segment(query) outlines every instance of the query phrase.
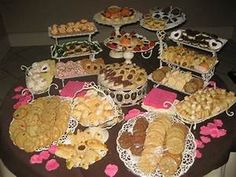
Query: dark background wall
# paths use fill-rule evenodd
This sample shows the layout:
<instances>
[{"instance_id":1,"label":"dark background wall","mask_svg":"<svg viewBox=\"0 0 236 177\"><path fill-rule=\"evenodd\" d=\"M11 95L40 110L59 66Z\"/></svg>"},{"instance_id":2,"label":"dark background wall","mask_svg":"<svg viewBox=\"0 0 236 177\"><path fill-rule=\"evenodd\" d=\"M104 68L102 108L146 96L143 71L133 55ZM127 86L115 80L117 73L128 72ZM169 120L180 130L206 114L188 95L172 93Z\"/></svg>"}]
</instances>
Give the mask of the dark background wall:
<instances>
[{"instance_id":1,"label":"dark background wall","mask_svg":"<svg viewBox=\"0 0 236 177\"><path fill-rule=\"evenodd\" d=\"M111 5L115 5L132 7L143 13L147 13L149 9L155 6L163 7L171 5L180 7L187 15L187 21L182 27L189 27L215 33L223 37L234 39L236 38L235 32L236 22L236 4L234 1L224 0L0 0L0 8L8 37L11 45L30 45L34 44L36 45L52 43L53 41L48 38L47 31L48 26L55 23L65 23L71 21L75 21L84 18L92 20L94 14ZM113 29L109 27L96 24L100 32L94 38L101 41L108 36ZM122 29L125 30L135 30L151 38L155 38L155 34L143 29L137 24L135 25L130 25Z\"/></svg>"}]
</instances>

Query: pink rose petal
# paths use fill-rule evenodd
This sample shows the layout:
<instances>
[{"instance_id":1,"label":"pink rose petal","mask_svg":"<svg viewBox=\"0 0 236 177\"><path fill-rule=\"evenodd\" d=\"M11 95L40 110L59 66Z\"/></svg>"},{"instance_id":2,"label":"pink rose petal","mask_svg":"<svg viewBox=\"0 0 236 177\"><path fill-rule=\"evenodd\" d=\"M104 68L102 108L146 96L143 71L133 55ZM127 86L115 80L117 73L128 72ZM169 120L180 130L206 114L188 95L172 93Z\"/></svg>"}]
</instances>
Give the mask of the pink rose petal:
<instances>
[{"instance_id":1,"label":"pink rose petal","mask_svg":"<svg viewBox=\"0 0 236 177\"><path fill-rule=\"evenodd\" d=\"M51 145L49 149L48 150L51 154L55 154L56 150L57 150L57 146L55 145Z\"/></svg>"},{"instance_id":2,"label":"pink rose petal","mask_svg":"<svg viewBox=\"0 0 236 177\"><path fill-rule=\"evenodd\" d=\"M196 139L195 141L197 146L197 148L204 148L204 145L202 141Z\"/></svg>"},{"instance_id":3,"label":"pink rose petal","mask_svg":"<svg viewBox=\"0 0 236 177\"><path fill-rule=\"evenodd\" d=\"M50 155L48 151L44 151L40 152L39 156L44 160L47 160L48 159Z\"/></svg>"},{"instance_id":4,"label":"pink rose petal","mask_svg":"<svg viewBox=\"0 0 236 177\"><path fill-rule=\"evenodd\" d=\"M217 127L222 127L223 125L223 124L222 120L218 119L214 119L214 122Z\"/></svg>"},{"instance_id":5,"label":"pink rose petal","mask_svg":"<svg viewBox=\"0 0 236 177\"><path fill-rule=\"evenodd\" d=\"M217 125L214 123L209 123L208 122L207 127L211 129L212 128L217 128Z\"/></svg>"},{"instance_id":6,"label":"pink rose petal","mask_svg":"<svg viewBox=\"0 0 236 177\"><path fill-rule=\"evenodd\" d=\"M200 136L201 141L206 144L212 141L211 140L209 137L204 136Z\"/></svg>"},{"instance_id":7,"label":"pink rose petal","mask_svg":"<svg viewBox=\"0 0 236 177\"><path fill-rule=\"evenodd\" d=\"M47 171L51 171L56 169L60 166L58 162L54 159L50 159L52 160L48 160L46 163L45 167Z\"/></svg>"},{"instance_id":8,"label":"pink rose petal","mask_svg":"<svg viewBox=\"0 0 236 177\"><path fill-rule=\"evenodd\" d=\"M30 162L32 164L38 164L42 163L42 159L43 160L40 155L36 154L35 153L32 157L31 155Z\"/></svg>"},{"instance_id":9,"label":"pink rose petal","mask_svg":"<svg viewBox=\"0 0 236 177\"><path fill-rule=\"evenodd\" d=\"M218 133L219 137L225 136L227 134L227 130L223 129L219 129L219 135Z\"/></svg>"},{"instance_id":10,"label":"pink rose petal","mask_svg":"<svg viewBox=\"0 0 236 177\"><path fill-rule=\"evenodd\" d=\"M201 128L200 126L200 134L203 135L209 135L210 133L210 128L206 126L202 126Z\"/></svg>"},{"instance_id":11,"label":"pink rose petal","mask_svg":"<svg viewBox=\"0 0 236 177\"><path fill-rule=\"evenodd\" d=\"M110 177L114 177L118 171L118 166L114 164L108 164L105 169L104 171L106 175Z\"/></svg>"},{"instance_id":12,"label":"pink rose petal","mask_svg":"<svg viewBox=\"0 0 236 177\"><path fill-rule=\"evenodd\" d=\"M17 109L21 106L22 106L22 103L20 102L18 102L12 106L14 107L12 108Z\"/></svg>"},{"instance_id":13,"label":"pink rose petal","mask_svg":"<svg viewBox=\"0 0 236 177\"><path fill-rule=\"evenodd\" d=\"M22 86L18 86L13 90L16 92L20 92L25 88Z\"/></svg>"},{"instance_id":14,"label":"pink rose petal","mask_svg":"<svg viewBox=\"0 0 236 177\"><path fill-rule=\"evenodd\" d=\"M132 118L133 118L141 113L142 112L138 109L130 109L132 110L128 110L130 111L126 114L124 119L127 120L131 119Z\"/></svg>"},{"instance_id":15,"label":"pink rose petal","mask_svg":"<svg viewBox=\"0 0 236 177\"><path fill-rule=\"evenodd\" d=\"M198 159L202 158L202 153L198 150L195 151L196 155L196 159L197 157Z\"/></svg>"},{"instance_id":16,"label":"pink rose petal","mask_svg":"<svg viewBox=\"0 0 236 177\"><path fill-rule=\"evenodd\" d=\"M32 97L31 95L24 95L26 96L22 96L19 100L20 102L29 101L33 98Z\"/></svg>"},{"instance_id":17,"label":"pink rose petal","mask_svg":"<svg viewBox=\"0 0 236 177\"><path fill-rule=\"evenodd\" d=\"M17 94L13 96L12 99L19 99L23 96L21 94Z\"/></svg>"},{"instance_id":18,"label":"pink rose petal","mask_svg":"<svg viewBox=\"0 0 236 177\"><path fill-rule=\"evenodd\" d=\"M219 136L220 131L219 130L218 128L211 128L210 131L210 136L213 138L218 138Z\"/></svg>"}]
</instances>

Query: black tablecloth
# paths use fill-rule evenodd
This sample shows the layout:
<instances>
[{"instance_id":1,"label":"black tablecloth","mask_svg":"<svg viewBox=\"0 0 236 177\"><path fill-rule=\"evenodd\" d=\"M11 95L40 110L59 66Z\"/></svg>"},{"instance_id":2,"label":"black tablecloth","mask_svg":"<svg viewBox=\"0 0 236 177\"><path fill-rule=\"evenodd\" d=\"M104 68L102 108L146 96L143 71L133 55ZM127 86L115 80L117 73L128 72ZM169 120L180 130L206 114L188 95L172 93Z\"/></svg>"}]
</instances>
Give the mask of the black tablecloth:
<instances>
[{"instance_id":1,"label":"black tablecloth","mask_svg":"<svg viewBox=\"0 0 236 177\"><path fill-rule=\"evenodd\" d=\"M117 134L123 123L119 123L109 130L110 137L107 143L109 150L107 155L101 160L90 166L88 170L84 170L80 168L74 168L71 170L66 170L65 160L55 157L60 162L60 166L57 170L49 172L45 170L45 163L36 165L30 164L30 158L33 153L27 153L13 145L13 144L9 137L9 125L12 119L14 100L10 98L14 95L13 88L4 99L1 111L0 122L0 131L1 129L0 137L1 147L0 154L4 163L16 176L21 177L89 177L96 176L101 177L106 176L104 173L105 166L110 163L118 165L119 169L118 173L115 175L118 177L130 177L135 176L128 170L120 159L116 150L116 140ZM182 175L188 177L195 177L202 176L226 163L230 152L236 150L236 144L234 141L236 137L236 119L233 117L228 117L225 112L215 117L220 119L224 122L223 128L227 129L227 135L218 139L214 139L201 150L204 156L200 159L196 159L193 165L186 174ZM143 59L139 54L135 54L133 61L136 64L145 68L148 74L155 70L159 65L159 61L157 58L157 48L155 48L152 57L149 59ZM108 63L121 62L125 60L121 59L114 59L109 57L109 50L103 46L104 51L96 57L103 57L106 64ZM192 131L196 138L199 138L199 127L213 120L209 120L197 125L196 129ZM92 81L96 81L96 76L88 76L90 77L77 78L73 80ZM216 81L218 86L224 88L225 86L223 82L215 75L212 80ZM128 110L135 107L140 109L140 105L122 109L126 114ZM25 81L23 77L22 79L17 85L25 85ZM148 91L152 88L153 83L149 81L148 84ZM178 92L178 99L183 99L184 95ZM61 84L60 80L55 80L54 82ZM235 110L236 106L235 105L229 110ZM168 90L172 90L165 87L160 87ZM59 93L55 89L54 94Z\"/></svg>"}]
</instances>

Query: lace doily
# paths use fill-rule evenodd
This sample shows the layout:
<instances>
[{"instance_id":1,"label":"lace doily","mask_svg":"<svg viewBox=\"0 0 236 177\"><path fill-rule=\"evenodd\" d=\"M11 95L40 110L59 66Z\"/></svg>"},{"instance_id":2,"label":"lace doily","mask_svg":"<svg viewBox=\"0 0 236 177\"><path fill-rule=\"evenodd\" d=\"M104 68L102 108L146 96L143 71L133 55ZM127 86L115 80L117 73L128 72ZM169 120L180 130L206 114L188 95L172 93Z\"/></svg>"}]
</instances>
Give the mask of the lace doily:
<instances>
[{"instance_id":1,"label":"lace doily","mask_svg":"<svg viewBox=\"0 0 236 177\"><path fill-rule=\"evenodd\" d=\"M144 177L164 177L164 176L157 167L156 171L154 173L146 174L141 171L137 166L137 163L140 157L132 155L129 149L124 149L119 146L118 140L122 133L125 132L132 132L133 126L136 123L134 122L138 119L133 118L135 119L131 119L124 124L118 134L117 141L116 139L117 145L117 151L119 155L120 158L128 169L133 173L139 176ZM185 144L185 148L183 154L182 160L180 165L173 177L178 177L182 175L187 172L189 168L193 165L195 158L195 153L196 147L194 135L189 131L186 138ZM138 116L144 116L150 123L155 117L155 113L147 112ZM173 116L172 122L181 122Z\"/></svg>"}]
</instances>

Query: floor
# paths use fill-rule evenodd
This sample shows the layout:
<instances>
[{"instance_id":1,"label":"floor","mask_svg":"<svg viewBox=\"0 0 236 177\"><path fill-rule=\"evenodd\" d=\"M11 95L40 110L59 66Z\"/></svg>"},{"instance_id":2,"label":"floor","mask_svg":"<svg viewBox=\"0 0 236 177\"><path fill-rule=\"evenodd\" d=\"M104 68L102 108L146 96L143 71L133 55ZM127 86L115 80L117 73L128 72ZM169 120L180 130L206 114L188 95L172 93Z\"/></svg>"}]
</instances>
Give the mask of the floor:
<instances>
[{"instance_id":1,"label":"floor","mask_svg":"<svg viewBox=\"0 0 236 177\"><path fill-rule=\"evenodd\" d=\"M0 108L5 96L10 89L15 85L16 85L19 79L24 77L24 72L20 69L22 65L30 66L34 61L41 61L39 60L50 58L50 50L49 46L36 46L32 47L12 47L4 57L0 61ZM216 73L226 84L227 88L232 91L236 92L236 84L228 77L227 73L232 70L236 71L236 43L231 43L226 46L225 47L222 52L220 52L218 56L220 60L216 68ZM5 168L1 169L0 167L0 177L4 174L4 177L11 177ZM213 176L216 177L213 171ZM233 174L233 176L236 176L236 174ZM232 175L227 175L229 177ZM2 163L0 160L0 164ZM2 175L1 173L2 170Z\"/></svg>"}]
</instances>

